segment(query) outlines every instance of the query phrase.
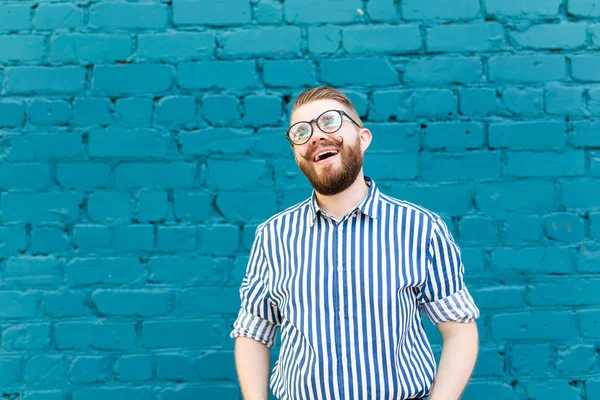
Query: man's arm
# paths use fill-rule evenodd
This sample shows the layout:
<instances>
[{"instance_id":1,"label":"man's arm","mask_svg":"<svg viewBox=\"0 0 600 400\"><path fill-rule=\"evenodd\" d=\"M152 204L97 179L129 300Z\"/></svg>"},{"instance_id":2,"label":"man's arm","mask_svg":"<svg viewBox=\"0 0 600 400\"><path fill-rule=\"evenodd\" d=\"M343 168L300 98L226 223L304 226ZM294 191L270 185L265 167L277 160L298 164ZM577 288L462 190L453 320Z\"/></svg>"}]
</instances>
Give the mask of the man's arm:
<instances>
[{"instance_id":1,"label":"man's arm","mask_svg":"<svg viewBox=\"0 0 600 400\"><path fill-rule=\"evenodd\" d=\"M244 400L268 400L268 392L270 368L270 349L265 345L255 340L244 337L237 337L235 344L235 360L236 368L241 389Z\"/></svg>"},{"instance_id":2,"label":"man's arm","mask_svg":"<svg viewBox=\"0 0 600 400\"><path fill-rule=\"evenodd\" d=\"M479 345L479 340L476 322L463 323L452 321L448 321L437 324L437 326L442 336L442 352L436 376L434 382L433 390L428 400L458 400L465 388L473 371L477 357Z\"/></svg>"}]
</instances>

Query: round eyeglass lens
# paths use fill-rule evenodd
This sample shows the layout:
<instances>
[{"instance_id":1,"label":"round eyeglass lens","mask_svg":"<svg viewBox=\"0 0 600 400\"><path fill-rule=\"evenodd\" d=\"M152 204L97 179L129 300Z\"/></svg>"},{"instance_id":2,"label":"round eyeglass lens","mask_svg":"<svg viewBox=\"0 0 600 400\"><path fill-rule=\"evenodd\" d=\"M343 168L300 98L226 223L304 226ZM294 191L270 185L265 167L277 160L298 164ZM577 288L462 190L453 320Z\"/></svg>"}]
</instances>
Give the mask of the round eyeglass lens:
<instances>
[{"instance_id":1,"label":"round eyeglass lens","mask_svg":"<svg viewBox=\"0 0 600 400\"><path fill-rule=\"evenodd\" d=\"M310 137L311 133L311 125L305 122L301 122L303 123L298 123L293 126L289 132L289 136L293 143L302 143Z\"/></svg>"},{"instance_id":2,"label":"round eyeglass lens","mask_svg":"<svg viewBox=\"0 0 600 400\"><path fill-rule=\"evenodd\" d=\"M341 126L342 120L340 113L336 111L329 111L320 116L317 122L319 127L325 132L334 132L338 130Z\"/></svg>"}]
</instances>

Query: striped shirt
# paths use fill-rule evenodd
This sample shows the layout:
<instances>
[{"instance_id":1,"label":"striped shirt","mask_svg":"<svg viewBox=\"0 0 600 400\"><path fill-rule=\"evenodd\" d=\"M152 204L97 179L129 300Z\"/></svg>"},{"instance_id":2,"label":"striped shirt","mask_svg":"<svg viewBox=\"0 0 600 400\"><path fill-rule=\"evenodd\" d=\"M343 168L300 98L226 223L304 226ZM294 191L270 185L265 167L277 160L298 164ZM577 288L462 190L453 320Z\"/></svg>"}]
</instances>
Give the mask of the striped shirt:
<instances>
[{"instance_id":1,"label":"striped shirt","mask_svg":"<svg viewBox=\"0 0 600 400\"><path fill-rule=\"evenodd\" d=\"M479 317L480 313L463 281L464 268L460 256L460 251L446 225L437 214L411 203L392 198L381 193L372 179L364 177L370 188L365 199L339 221L318 208L314 190L312 197L270 218L257 228L246 273L240 288L241 307L230 336L252 338L272 348L278 329L282 329L280 354L271 374L270 387L274 395L280 400L319 399L406 399L423 397L430 392L436 371L435 360L422 324L421 309L434 324L446 321L470 322Z\"/></svg>"}]
</instances>

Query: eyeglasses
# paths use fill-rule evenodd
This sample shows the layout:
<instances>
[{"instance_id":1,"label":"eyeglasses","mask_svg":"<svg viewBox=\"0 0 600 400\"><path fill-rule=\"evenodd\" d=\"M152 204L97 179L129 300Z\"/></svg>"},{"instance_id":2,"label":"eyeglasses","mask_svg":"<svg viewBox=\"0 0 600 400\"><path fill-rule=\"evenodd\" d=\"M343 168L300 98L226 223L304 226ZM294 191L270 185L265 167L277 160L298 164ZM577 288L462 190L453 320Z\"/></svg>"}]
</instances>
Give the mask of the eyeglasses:
<instances>
[{"instance_id":1,"label":"eyeglasses","mask_svg":"<svg viewBox=\"0 0 600 400\"><path fill-rule=\"evenodd\" d=\"M292 145L302 145L309 141L313 133L312 123L316 121L316 124L321 131L328 134L336 132L341 128L343 121L343 116L345 116L353 122L357 126L360 128L362 127L355 121L343 110L329 110L324 112L316 118L310 121L301 121L294 124L286 131L286 136Z\"/></svg>"}]
</instances>

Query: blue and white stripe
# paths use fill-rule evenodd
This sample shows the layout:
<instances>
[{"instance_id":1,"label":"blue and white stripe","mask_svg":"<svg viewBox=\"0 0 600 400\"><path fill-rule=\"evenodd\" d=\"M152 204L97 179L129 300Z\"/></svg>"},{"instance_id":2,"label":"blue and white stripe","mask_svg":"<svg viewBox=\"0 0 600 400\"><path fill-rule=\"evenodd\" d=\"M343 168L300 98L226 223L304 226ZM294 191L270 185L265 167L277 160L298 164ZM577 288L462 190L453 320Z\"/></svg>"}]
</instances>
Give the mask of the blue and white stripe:
<instances>
[{"instance_id":1,"label":"blue and white stripe","mask_svg":"<svg viewBox=\"0 0 600 400\"><path fill-rule=\"evenodd\" d=\"M353 399L406 399L423 397L430 391L436 370L435 360L422 325L421 308L434 324L446 321L470 322L479 317L480 313L463 281L464 270L459 249L443 221L435 213L413 204L382 195L371 178L364 177L370 188L367 197L339 222L318 208L315 196L272 217L258 227L246 274L241 286L241 309L230 336L252 338L273 347L277 330L281 327L281 350L270 380L270 386L275 396L281 400L316 399L336 400Z\"/></svg>"}]
</instances>

